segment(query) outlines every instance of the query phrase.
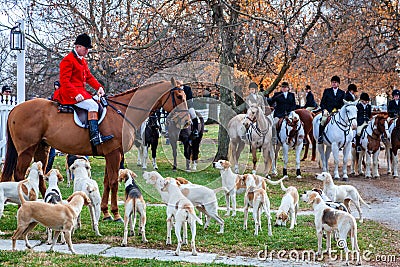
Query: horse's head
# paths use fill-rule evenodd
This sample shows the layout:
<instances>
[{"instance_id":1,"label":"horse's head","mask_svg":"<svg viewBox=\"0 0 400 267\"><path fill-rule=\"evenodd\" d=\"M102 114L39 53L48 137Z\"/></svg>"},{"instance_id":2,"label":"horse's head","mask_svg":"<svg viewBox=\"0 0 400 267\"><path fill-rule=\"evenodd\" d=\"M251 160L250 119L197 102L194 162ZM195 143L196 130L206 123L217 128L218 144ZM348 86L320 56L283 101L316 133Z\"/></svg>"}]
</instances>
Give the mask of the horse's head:
<instances>
[{"instance_id":1,"label":"horse's head","mask_svg":"<svg viewBox=\"0 0 400 267\"><path fill-rule=\"evenodd\" d=\"M254 105L251 105L248 109L246 114L246 118L253 123L257 121L257 117L259 116L259 113L261 109L256 105L252 104Z\"/></svg>"},{"instance_id":2,"label":"horse's head","mask_svg":"<svg viewBox=\"0 0 400 267\"><path fill-rule=\"evenodd\" d=\"M353 101L348 101L344 100L344 105L340 110L340 115L343 120L351 124L351 127L354 131L357 127L357 122L356 120L357 116L357 112L356 101L352 102Z\"/></svg>"},{"instance_id":3,"label":"horse's head","mask_svg":"<svg viewBox=\"0 0 400 267\"><path fill-rule=\"evenodd\" d=\"M374 132L375 130L376 129L380 136L382 133L386 139L387 138L390 136L389 132L389 128L387 120L388 116L388 114L379 114L374 117L375 121L374 122Z\"/></svg>"}]
</instances>

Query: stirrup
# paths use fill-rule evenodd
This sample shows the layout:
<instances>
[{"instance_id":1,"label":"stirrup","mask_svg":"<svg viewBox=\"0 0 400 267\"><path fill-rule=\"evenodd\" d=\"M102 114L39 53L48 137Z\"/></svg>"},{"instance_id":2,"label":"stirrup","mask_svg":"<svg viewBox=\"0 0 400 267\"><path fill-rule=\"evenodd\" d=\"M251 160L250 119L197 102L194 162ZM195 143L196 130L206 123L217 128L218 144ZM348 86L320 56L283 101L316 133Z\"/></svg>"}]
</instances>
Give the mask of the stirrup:
<instances>
[{"instance_id":1,"label":"stirrup","mask_svg":"<svg viewBox=\"0 0 400 267\"><path fill-rule=\"evenodd\" d=\"M113 135L103 136L99 133L99 134L95 136L95 137L90 140L93 145L96 146L105 142L112 139L114 137Z\"/></svg>"}]
</instances>

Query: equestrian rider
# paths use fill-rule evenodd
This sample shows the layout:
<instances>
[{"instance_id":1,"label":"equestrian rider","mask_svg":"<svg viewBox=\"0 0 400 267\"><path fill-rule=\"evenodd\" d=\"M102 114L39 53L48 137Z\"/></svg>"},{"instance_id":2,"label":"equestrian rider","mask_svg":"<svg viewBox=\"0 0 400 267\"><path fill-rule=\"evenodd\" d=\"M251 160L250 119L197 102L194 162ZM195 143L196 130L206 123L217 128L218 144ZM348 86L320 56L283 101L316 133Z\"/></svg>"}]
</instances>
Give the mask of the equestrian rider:
<instances>
[{"instance_id":1,"label":"equestrian rider","mask_svg":"<svg viewBox=\"0 0 400 267\"><path fill-rule=\"evenodd\" d=\"M343 99L344 101L345 93L343 90L339 89L340 78L336 75L331 78L331 88L327 88L324 90L320 105L320 109L322 110L322 115L321 122L319 128L318 144L323 144L323 134L327 119L327 118L330 113L338 111L344 104Z\"/></svg>"},{"instance_id":2,"label":"equestrian rider","mask_svg":"<svg viewBox=\"0 0 400 267\"><path fill-rule=\"evenodd\" d=\"M392 96L393 98L390 102L389 100L388 109L388 113L391 118L393 118L400 115L400 99L399 101L400 95L400 90L396 89L392 91Z\"/></svg>"},{"instance_id":3,"label":"equestrian rider","mask_svg":"<svg viewBox=\"0 0 400 267\"><path fill-rule=\"evenodd\" d=\"M266 99L262 93L258 92L258 86L255 82L251 82L249 85L249 94L246 98L245 100L247 109L252 105L256 105L256 106L261 108L261 110L263 110L265 115L271 114L270 113L270 111L268 103L266 100Z\"/></svg>"},{"instance_id":4,"label":"equestrian rider","mask_svg":"<svg viewBox=\"0 0 400 267\"><path fill-rule=\"evenodd\" d=\"M357 86L354 84L349 84L348 87L347 92L346 92L344 100L353 102L354 100L355 102L356 98L355 92L359 92L357 90Z\"/></svg>"},{"instance_id":5,"label":"equestrian rider","mask_svg":"<svg viewBox=\"0 0 400 267\"><path fill-rule=\"evenodd\" d=\"M269 104L271 105L275 104L274 115L273 139L273 143L276 144L277 142L277 131L276 127L280 119L284 117L289 115L290 112L296 109L296 104L295 97L294 93L290 92L288 92L289 90L289 86L288 82L282 82L281 87L281 92L274 93L274 96L269 100Z\"/></svg>"},{"instance_id":6,"label":"equestrian rider","mask_svg":"<svg viewBox=\"0 0 400 267\"><path fill-rule=\"evenodd\" d=\"M318 106L314 98L314 96L312 92L311 91L311 87L310 85L306 85L306 89L305 87L307 93L306 94L306 102L303 108L307 109L308 110L314 110Z\"/></svg>"},{"instance_id":7,"label":"equestrian rider","mask_svg":"<svg viewBox=\"0 0 400 267\"><path fill-rule=\"evenodd\" d=\"M85 57L88 53L89 49L92 48L91 39L86 33L77 36L74 48L67 56L63 58L60 64L60 88L54 92L54 100L62 104L71 105L75 105L83 109L88 110L88 116L90 140L94 146L98 145L113 138L113 135L104 136L99 133L98 124L98 104L92 98L92 94L86 90L86 83L95 89L100 96L104 95L104 90L102 86L91 73L86 62Z\"/></svg>"},{"instance_id":8,"label":"equestrian rider","mask_svg":"<svg viewBox=\"0 0 400 267\"><path fill-rule=\"evenodd\" d=\"M356 150L357 152L361 152L361 146L360 141L362 129L366 126L371 119L372 115L372 111L371 106L369 103L370 99L369 95L367 93L363 92L362 94L361 92L359 103L356 105L357 109L357 124L356 145Z\"/></svg>"}]
</instances>

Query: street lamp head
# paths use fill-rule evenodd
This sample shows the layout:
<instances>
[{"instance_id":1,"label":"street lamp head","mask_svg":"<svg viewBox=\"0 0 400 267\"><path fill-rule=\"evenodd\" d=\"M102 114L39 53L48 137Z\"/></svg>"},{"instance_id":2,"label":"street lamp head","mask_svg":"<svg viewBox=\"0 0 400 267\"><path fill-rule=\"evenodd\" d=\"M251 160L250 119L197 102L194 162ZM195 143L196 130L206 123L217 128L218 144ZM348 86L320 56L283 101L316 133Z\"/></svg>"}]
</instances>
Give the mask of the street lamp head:
<instances>
[{"instance_id":1,"label":"street lamp head","mask_svg":"<svg viewBox=\"0 0 400 267\"><path fill-rule=\"evenodd\" d=\"M25 48L25 43L24 34L21 30L19 22L18 25L14 27L11 29L10 38L10 49L13 50L24 50Z\"/></svg>"}]
</instances>

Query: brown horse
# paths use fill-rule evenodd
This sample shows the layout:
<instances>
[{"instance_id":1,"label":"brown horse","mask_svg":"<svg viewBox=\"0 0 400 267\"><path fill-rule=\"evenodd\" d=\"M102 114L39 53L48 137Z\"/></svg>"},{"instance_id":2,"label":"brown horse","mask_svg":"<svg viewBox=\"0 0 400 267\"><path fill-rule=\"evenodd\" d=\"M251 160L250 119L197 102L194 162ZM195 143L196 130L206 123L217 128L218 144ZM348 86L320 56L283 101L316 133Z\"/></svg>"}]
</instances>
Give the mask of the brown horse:
<instances>
[{"instance_id":1,"label":"brown horse","mask_svg":"<svg viewBox=\"0 0 400 267\"><path fill-rule=\"evenodd\" d=\"M188 125L191 121L187 110L185 91L176 88L174 78L171 82L162 81L129 90L114 96L107 97L109 105L106 116L100 126L100 131L106 135L114 135L113 139L95 147L97 151L93 151L89 138L88 130L75 125L72 113L57 113L58 103L43 99L30 100L15 107L9 114L7 125L7 150L2 181L11 181L13 174L15 182L24 179L24 175L33 157L35 162L41 161L45 170L50 146L68 154L89 155L99 155L105 157L106 162L103 193L101 207L105 220L113 219L108 211L108 200L111 189L111 210L115 220L121 220L118 210L117 201L118 182L117 178L119 166L123 154L132 147L135 136L135 130L152 112L161 107L169 113L179 104L182 112L180 118ZM44 181L40 179L40 190L43 196L46 189Z\"/></svg>"},{"instance_id":2,"label":"brown horse","mask_svg":"<svg viewBox=\"0 0 400 267\"><path fill-rule=\"evenodd\" d=\"M294 111L299 115L300 119L303 123L305 136L304 138L306 141L304 148L304 154L302 160L303 161L307 158L308 154L308 152L310 141L312 144L312 156L311 160L314 161L316 160L316 142L313 136L312 131L312 127L313 127L312 123L314 116L312 112L306 109L298 109Z\"/></svg>"}]
</instances>

